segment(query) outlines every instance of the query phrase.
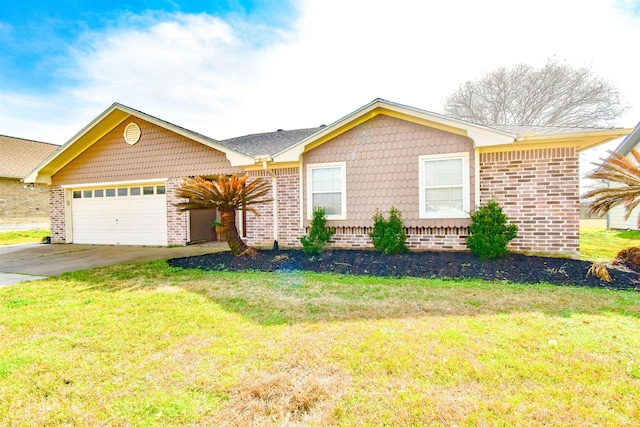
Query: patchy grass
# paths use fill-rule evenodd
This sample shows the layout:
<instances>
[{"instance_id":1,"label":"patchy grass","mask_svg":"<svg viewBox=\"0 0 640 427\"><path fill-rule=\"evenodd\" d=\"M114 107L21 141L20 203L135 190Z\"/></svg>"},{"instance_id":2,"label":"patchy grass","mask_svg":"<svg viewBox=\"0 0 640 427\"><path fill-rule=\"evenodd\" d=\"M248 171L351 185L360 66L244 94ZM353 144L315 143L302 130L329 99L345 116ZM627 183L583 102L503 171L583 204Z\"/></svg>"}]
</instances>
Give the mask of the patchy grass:
<instances>
[{"instance_id":1,"label":"patchy grass","mask_svg":"<svg viewBox=\"0 0 640 427\"><path fill-rule=\"evenodd\" d=\"M631 230L625 231L582 227L580 233L580 249L581 259L593 261L612 261L621 250L636 246L640 246L640 231Z\"/></svg>"},{"instance_id":2,"label":"patchy grass","mask_svg":"<svg viewBox=\"0 0 640 427\"><path fill-rule=\"evenodd\" d=\"M24 243L30 243L41 242L43 238L50 235L50 231L45 229L40 229L38 230L26 230L20 231L0 232L0 245L4 245Z\"/></svg>"},{"instance_id":3,"label":"patchy grass","mask_svg":"<svg viewBox=\"0 0 640 427\"><path fill-rule=\"evenodd\" d=\"M0 420L7 425L338 425L350 426L407 425L549 425L635 425L640 418L640 293L544 285L515 285L477 281L394 279L302 273L219 273L172 269L163 261L97 269L0 289Z\"/></svg>"}]
</instances>

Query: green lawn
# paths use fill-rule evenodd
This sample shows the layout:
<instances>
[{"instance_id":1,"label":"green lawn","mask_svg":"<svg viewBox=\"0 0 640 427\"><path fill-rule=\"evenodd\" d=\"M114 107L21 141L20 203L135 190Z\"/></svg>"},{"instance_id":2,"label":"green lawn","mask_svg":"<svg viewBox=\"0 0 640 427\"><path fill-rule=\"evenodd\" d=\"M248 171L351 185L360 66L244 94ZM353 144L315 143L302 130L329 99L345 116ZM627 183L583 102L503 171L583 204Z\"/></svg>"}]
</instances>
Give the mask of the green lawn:
<instances>
[{"instance_id":1,"label":"green lawn","mask_svg":"<svg viewBox=\"0 0 640 427\"><path fill-rule=\"evenodd\" d=\"M627 248L640 246L640 231L632 231L608 230L603 228L581 227L580 236L580 251L581 259L593 261L612 261L620 251Z\"/></svg>"},{"instance_id":2,"label":"green lawn","mask_svg":"<svg viewBox=\"0 0 640 427\"><path fill-rule=\"evenodd\" d=\"M39 229L41 230L26 230L20 231L0 232L0 245L5 245L23 243L27 243L40 242L45 237L50 235L50 230Z\"/></svg>"},{"instance_id":3,"label":"green lawn","mask_svg":"<svg viewBox=\"0 0 640 427\"><path fill-rule=\"evenodd\" d=\"M164 261L98 269L0 289L0 425L133 425L137 426L208 425L477 426L638 425L640 415L640 293L542 285L529 286L475 281L392 279L313 274L213 273L171 269Z\"/></svg>"}]
</instances>

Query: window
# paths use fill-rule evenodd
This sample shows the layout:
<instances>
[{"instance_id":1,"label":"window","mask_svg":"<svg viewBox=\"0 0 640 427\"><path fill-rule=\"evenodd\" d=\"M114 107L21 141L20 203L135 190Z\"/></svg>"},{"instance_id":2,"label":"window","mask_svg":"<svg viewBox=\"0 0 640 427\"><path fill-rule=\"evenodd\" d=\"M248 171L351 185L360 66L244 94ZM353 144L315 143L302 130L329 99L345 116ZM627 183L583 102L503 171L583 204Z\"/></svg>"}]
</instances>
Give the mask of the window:
<instances>
[{"instance_id":1,"label":"window","mask_svg":"<svg viewBox=\"0 0 640 427\"><path fill-rule=\"evenodd\" d=\"M106 189L106 197L115 197L115 189Z\"/></svg>"},{"instance_id":2,"label":"window","mask_svg":"<svg viewBox=\"0 0 640 427\"><path fill-rule=\"evenodd\" d=\"M338 163L310 164L307 167L307 177L308 185L307 204L308 210L307 215L310 220L315 207L324 207L328 219L346 219L346 167L344 162Z\"/></svg>"},{"instance_id":3,"label":"window","mask_svg":"<svg viewBox=\"0 0 640 427\"><path fill-rule=\"evenodd\" d=\"M98 189L94 191L94 194L96 198L99 198L103 197L104 193L104 190L100 189Z\"/></svg>"},{"instance_id":4,"label":"window","mask_svg":"<svg viewBox=\"0 0 640 427\"><path fill-rule=\"evenodd\" d=\"M131 196L140 195L140 187L134 187L130 188L130 194Z\"/></svg>"},{"instance_id":5,"label":"window","mask_svg":"<svg viewBox=\"0 0 640 427\"><path fill-rule=\"evenodd\" d=\"M157 186L156 189L156 194L164 194L166 193L166 189L165 186Z\"/></svg>"},{"instance_id":6,"label":"window","mask_svg":"<svg viewBox=\"0 0 640 427\"><path fill-rule=\"evenodd\" d=\"M445 155L420 156L419 160L420 182L420 218L469 218L470 203L469 162L469 153L453 153Z\"/></svg>"},{"instance_id":7,"label":"window","mask_svg":"<svg viewBox=\"0 0 640 427\"><path fill-rule=\"evenodd\" d=\"M92 190L84 190L83 193L83 197L86 198L92 198Z\"/></svg>"},{"instance_id":8,"label":"window","mask_svg":"<svg viewBox=\"0 0 640 427\"><path fill-rule=\"evenodd\" d=\"M78 199L81 198L82 194L82 192L80 191L73 191L73 197L74 199Z\"/></svg>"},{"instance_id":9,"label":"window","mask_svg":"<svg viewBox=\"0 0 640 427\"><path fill-rule=\"evenodd\" d=\"M153 195L154 193L154 187L152 186L146 186L144 187L143 188L143 195Z\"/></svg>"},{"instance_id":10,"label":"window","mask_svg":"<svg viewBox=\"0 0 640 427\"><path fill-rule=\"evenodd\" d=\"M117 191L118 196L127 196L128 194L128 188L118 188Z\"/></svg>"}]
</instances>

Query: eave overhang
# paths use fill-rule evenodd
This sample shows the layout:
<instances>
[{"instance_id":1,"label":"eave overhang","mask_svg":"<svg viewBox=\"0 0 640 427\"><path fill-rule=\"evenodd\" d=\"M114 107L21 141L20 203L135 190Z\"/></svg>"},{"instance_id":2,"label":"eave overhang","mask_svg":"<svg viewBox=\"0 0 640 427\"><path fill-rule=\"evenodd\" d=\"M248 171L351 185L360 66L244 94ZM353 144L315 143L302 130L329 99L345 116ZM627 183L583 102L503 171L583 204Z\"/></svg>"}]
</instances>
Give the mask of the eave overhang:
<instances>
[{"instance_id":1,"label":"eave overhang","mask_svg":"<svg viewBox=\"0 0 640 427\"><path fill-rule=\"evenodd\" d=\"M376 99L370 103L333 123L315 134L274 155L273 158L275 162L297 162L302 154L318 146L379 115L385 115L418 124L471 138L474 143L474 147L480 147L509 144L514 142L516 135L482 126L469 123L437 114L380 99Z\"/></svg>"},{"instance_id":2,"label":"eave overhang","mask_svg":"<svg viewBox=\"0 0 640 427\"><path fill-rule=\"evenodd\" d=\"M224 153L232 166L241 166L254 163L254 159L217 143L213 140L196 133L148 115L120 104L115 103L86 126L72 138L45 159L31 172L22 180L27 183L42 183L51 184L51 177L120 124L131 117L135 117L153 124L217 150Z\"/></svg>"}]
</instances>

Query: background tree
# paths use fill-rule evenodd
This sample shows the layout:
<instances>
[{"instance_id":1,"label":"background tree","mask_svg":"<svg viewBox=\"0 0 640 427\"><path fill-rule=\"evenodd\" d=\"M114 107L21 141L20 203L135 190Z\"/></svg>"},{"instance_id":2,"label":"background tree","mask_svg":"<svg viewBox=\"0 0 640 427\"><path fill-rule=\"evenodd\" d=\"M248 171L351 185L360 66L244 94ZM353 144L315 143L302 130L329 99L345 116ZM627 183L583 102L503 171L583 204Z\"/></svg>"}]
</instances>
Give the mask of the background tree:
<instances>
[{"instance_id":1,"label":"background tree","mask_svg":"<svg viewBox=\"0 0 640 427\"><path fill-rule=\"evenodd\" d=\"M253 205L272 201L264 197L269 191L269 184L259 177L247 184L248 175L239 177L234 173L230 178L223 175L218 176L217 180L209 180L201 177L185 178L176 192L176 197L188 199L188 201L175 204L182 211L216 208L220 213L224 234L232 253L236 255L255 255L255 250L246 245L239 235L236 225L236 210L249 211L259 216Z\"/></svg>"},{"instance_id":2,"label":"background tree","mask_svg":"<svg viewBox=\"0 0 640 427\"><path fill-rule=\"evenodd\" d=\"M598 180L606 180L623 185L619 187L602 188L590 191L585 194L585 198L594 197L595 200L591 203L589 213L593 215L602 216L615 206L621 205L625 205L625 214L624 219L627 220L633 211L640 203L640 153L636 150L632 148L631 152L633 160L621 154L614 152L606 159L601 162L595 170L588 175L587 178Z\"/></svg>"},{"instance_id":3,"label":"background tree","mask_svg":"<svg viewBox=\"0 0 640 427\"><path fill-rule=\"evenodd\" d=\"M445 114L470 122L487 125L501 124L518 125L535 125L587 127L609 125L622 114L626 107L621 105L620 95L617 89L606 80L593 75L591 68L576 68L550 59L543 68L538 69L526 64L520 64L510 69L500 67L476 81L464 83L446 99L444 108Z\"/></svg>"}]
</instances>

